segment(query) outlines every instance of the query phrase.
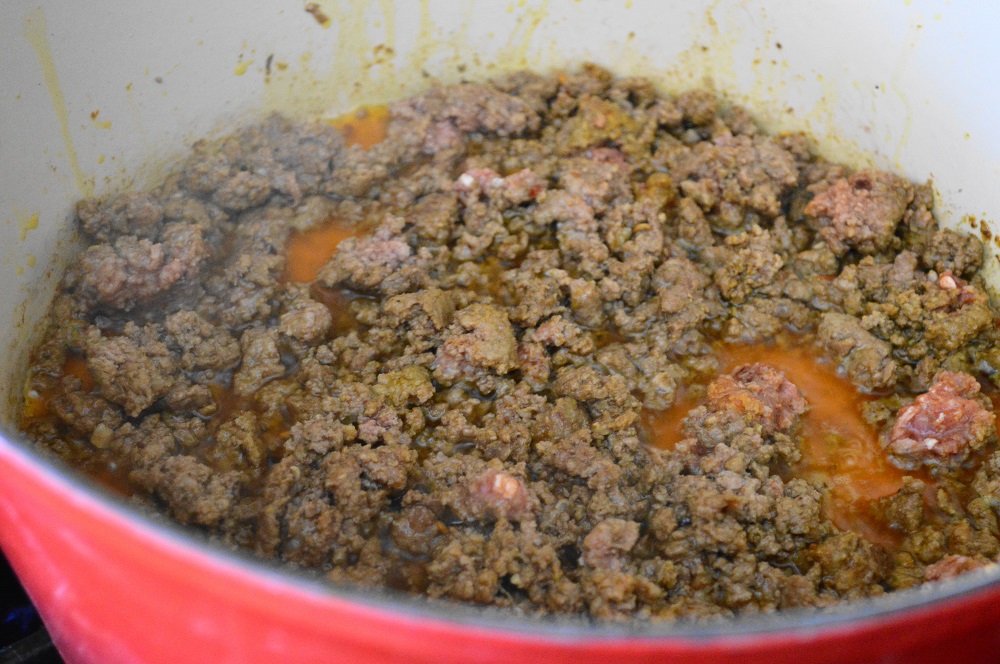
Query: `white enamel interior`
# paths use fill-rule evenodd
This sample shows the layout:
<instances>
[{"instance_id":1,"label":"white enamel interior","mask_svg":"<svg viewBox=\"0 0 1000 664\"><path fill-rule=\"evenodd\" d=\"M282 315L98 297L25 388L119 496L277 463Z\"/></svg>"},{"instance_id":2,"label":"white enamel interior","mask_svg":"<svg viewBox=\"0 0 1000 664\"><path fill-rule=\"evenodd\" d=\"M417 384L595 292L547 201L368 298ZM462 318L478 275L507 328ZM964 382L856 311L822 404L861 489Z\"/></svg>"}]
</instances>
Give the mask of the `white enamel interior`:
<instances>
[{"instance_id":1,"label":"white enamel interior","mask_svg":"<svg viewBox=\"0 0 1000 664\"><path fill-rule=\"evenodd\" d=\"M992 34L1000 23L1000 4L983 2L820 0L781 2L625 0L514 0L509 2L440 0L320 1L318 7L330 19L326 28L296 0L88 0L6 0L0 8L0 331L0 404L17 403L26 353L68 256L73 253L71 210L76 199L148 184L197 137L217 133L269 111L338 114L361 104L385 101L422 88L430 76L447 81L527 67L545 70L590 59L623 74L650 75L668 91L707 84L746 106L770 128L809 130L824 154L896 170L918 181L933 177L944 224L969 227L965 215L993 220L1000 210L1000 126L993 113L1000 105L1000 44Z\"/></svg>"}]
</instances>

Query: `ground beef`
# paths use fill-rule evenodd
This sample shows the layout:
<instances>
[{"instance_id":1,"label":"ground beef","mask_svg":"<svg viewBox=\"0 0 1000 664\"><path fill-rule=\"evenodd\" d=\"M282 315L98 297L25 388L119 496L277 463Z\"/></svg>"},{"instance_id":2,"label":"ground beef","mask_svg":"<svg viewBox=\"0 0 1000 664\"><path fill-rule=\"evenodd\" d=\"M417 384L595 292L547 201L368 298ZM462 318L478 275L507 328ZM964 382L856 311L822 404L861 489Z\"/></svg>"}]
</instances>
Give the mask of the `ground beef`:
<instances>
[{"instance_id":1,"label":"ground beef","mask_svg":"<svg viewBox=\"0 0 1000 664\"><path fill-rule=\"evenodd\" d=\"M83 390L79 380L73 377L65 377L61 380L66 383L60 393L55 396L50 406L53 415L81 436L89 437L90 443L97 448L106 447L108 435L123 422L121 409L99 395L91 394Z\"/></svg>"},{"instance_id":2,"label":"ground beef","mask_svg":"<svg viewBox=\"0 0 1000 664\"><path fill-rule=\"evenodd\" d=\"M722 376L708 387L708 401L710 409L735 412L748 422L759 423L764 432L789 431L801 415L808 410L808 404L802 394L781 372L762 364L740 366L730 375Z\"/></svg>"},{"instance_id":3,"label":"ground beef","mask_svg":"<svg viewBox=\"0 0 1000 664\"><path fill-rule=\"evenodd\" d=\"M330 330L333 323L333 318L329 309L322 304L306 298L293 303L280 317L279 329L283 334L308 344L315 344L325 339Z\"/></svg>"},{"instance_id":4,"label":"ground beef","mask_svg":"<svg viewBox=\"0 0 1000 664\"><path fill-rule=\"evenodd\" d=\"M135 417L169 392L176 382L176 362L166 345L157 339L155 331L148 328L139 329L134 323L129 323L123 336L105 337L95 328L90 331L86 345L87 367L104 398L123 407L128 415Z\"/></svg>"},{"instance_id":5,"label":"ground beef","mask_svg":"<svg viewBox=\"0 0 1000 664\"><path fill-rule=\"evenodd\" d=\"M232 367L241 357L240 346L236 339L224 329L214 326L194 311L182 311L165 318L164 327L170 336L170 341L177 346L180 352L180 363L186 371L221 370Z\"/></svg>"},{"instance_id":6,"label":"ground beef","mask_svg":"<svg viewBox=\"0 0 1000 664\"><path fill-rule=\"evenodd\" d=\"M621 557L629 552L635 545L639 538L640 528L638 523L619 519L606 519L597 524L583 540L583 552L582 559L585 564L591 567L619 571L623 566L623 561Z\"/></svg>"},{"instance_id":7,"label":"ground beef","mask_svg":"<svg viewBox=\"0 0 1000 664\"><path fill-rule=\"evenodd\" d=\"M492 86L473 83L464 83L458 85L434 88L423 94L393 105L392 110L394 116L413 125L421 130L423 150L432 154L457 147L463 143L469 133L475 132L504 137L522 135L525 131L537 129L539 124L538 115L520 98L503 93Z\"/></svg>"},{"instance_id":8,"label":"ground beef","mask_svg":"<svg viewBox=\"0 0 1000 664\"><path fill-rule=\"evenodd\" d=\"M945 272L937 280L938 289L931 289L925 300L925 310L930 310L924 321L926 339L929 344L953 352L965 346L993 323L994 315L987 303L988 298L986 293L956 277L950 272Z\"/></svg>"},{"instance_id":9,"label":"ground beef","mask_svg":"<svg viewBox=\"0 0 1000 664\"><path fill-rule=\"evenodd\" d=\"M168 458L144 473L143 482L155 486L155 493L170 505L172 514L181 522L213 527L227 514L235 498L238 475L232 472L220 474L191 456L176 455Z\"/></svg>"},{"instance_id":10,"label":"ground beef","mask_svg":"<svg viewBox=\"0 0 1000 664\"><path fill-rule=\"evenodd\" d=\"M679 182L682 192L697 203L707 212L714 212L720 226L729 229L742 228L747 211L773 218L780 212L780 199L798 183L798 170L793 155L783 149L771 137L723 136L715 140L698 142L691 151L683 155L671 169L672 176Z\"/></svg>"},{"instance_id":11,"label":"ground beef","mask_svg":"<svg viewBox=\"0 0 1000 664\"><path fill-rule=\"evenodd\" d=\"M226 239L233 244L230 250L216 265L204 282L205 295L197 300L195 310L207 320L227 328L234 332L271 315L277 306L278 278L284 267L283 249L285 240L294 217L287 208L267 207L248 211L239 217L239 223Z\"/></svg>"},{"instance_id":12,"label":"ground beef","mask_svg":"<svg viewBox=\"0 0 1000 664\"><path fill-rule=\"evenodd\" d=\"M983 563L967 556L955 555L951 555L925 568L925 578L929 581L941 581L951 579L967 572L978 570L984 567Z\"/></svg>"},{"instance_id":13,"label":"ground beef","mask_svg":"<svg viewBox=\"0 0 1000 664\"><path fill-rule=\"evenodd\" d=\"M838 362L852 381L860 387L867 390L880 390L894 385L897 366L896 362L892 359L892 348L890 344L876 337L865 329L861 321L854 317L843 313L830 312L823 315L818 332L819 340L834 359Z\"/></svg>"},{"instance_id":14,"label":"ground beef","mask_svg":"<svg viewBox=\"0 0 1000 664\"><path fill-rule=\"evenodd\" d=\"M949 272L959 276L969 276L979 269L983 261L984 248L981 240L972 235L962 234L950 229L941 229L934 233L927 247L921 255L921 259L923 264L941 274Z\"/></svg>"},{"instance_id":15,"label":"ground beef","mask_svg":"<svg viewBox=\"0 0 1000 664\"><path fill-rule=\"evenodd\" d=\"M913 186L905 180L891 174L877 171L861 171L846 178L837 180L827 189L815 197L804 209L804 213L819 218L821 229L819 234L836 253L840 254L852 248L864 253L875 253L889 248L892 244L895 231L913 198Z\"/></svg>"},{"instance_id":16,"label":"ground beef","mask_svg":"<svg viewBox=\"0 0 1000 664\"><path fill-rule=\"evenodd\" d=\"M218 144L202 141L194 146L194 155L182 171L181 184L183 189L193 194L207 196L211 202L226 210L238 212L260 206L267 202L273 193L283 194L296 204L304 193L314 193L330 174L330 165L342 149L342 138L331 126L321 122L295 124L275 115L262 125L246 129Z\"/></svg>"},{"instance_id":17,"label":"ground beef","mask_svg":"<svg viewBox=\"0 0 1000 664\"><path fill-rule=\"evenodd\" d=\"M123 195L103 203L94 199L86 199L77 204L76 211L82 232L99 242L108 242L113 236L132 235L142 238L156 237L164 216L162 203L148 192Z\"/></svg>"},{"instance_id":18,"label":"ground beef","mask_svg":"<svg viewBox=\"0 0 1000 664\"><path fill-rule=\"evenodd\" d=\"M446 337L436 356L435 375L441 380L448 381L462 375L484 370L504 374L516 367L516 340L513 329L505 312L501 309L489 305L475 304L456 313L452 333Z\"/></svg>"},{"instance_id":19,"label":"ground beef","mask_svg":"<svg viewBox=\"0 0 1000 664\"><path fill-rule=\"evenodd\" d=\"M823 542L817 549L815 554L819 565L827 577L825 583L842 596L855 597L881 593L882 589L879 584L885 577L889 562L885 553L865 540L855 532L845 532L837 535Z\"/></svg>"},{"instance_id":20,"label":"ground beef","mask_svg":"<svg viewBox=\"0 0 1000 664\"><path fill-rule=\"evenodd\" d=\"M889 448L895 456L907 463L943 463L951 465L959 464L988 441L996 438L995 415L975 399L980 391L980 383L969 374L944 371L937 375L929 390L899 412L890 435Z\"/></svg>"},{"instance_id":21,"label":"ground beef","mask_svg":"<svg viewBox=\"0 0 1000 664\"><path fill-rule=\"evenodd\" d=\"M248 330L241 337L242 362L232 379L234 391L241 396L250 396L269 381L281 375L285 372L277 337L273 330L255 328Z\"/></svg>"},{"instance_id":22,"label":"ground beef","mask_svg":"<svg viewBox=\"0 0 1000 664\"><path fill-rule=\"evenodd\" d=\"M204 242L200 227L187 224L171 224L163 229L159 242L124 234L111 242L91 245L66 277L79 292L82 300L92 306L99 305L117 309L128 310L138 304L167 291L180 282L196 275L209 250Z\"/></svg>"},{"instance_id":23,"label":"ground beef","mask_svg":"<svg viewBox=\"0 0 1000 664\"><path fill-rule=\"evenodd\" d=\"M991 399L1000 380L1000 332L979 271L984 259L980 240L937 226L932 189L871 169L857 172L815 156L805 135L766 136L744 110L700 89L665 97L649 83L587 66L546 76L521 71L494 81L439 86L390 106L384 141L368 148L348 144L330 124L271 118L218 141L200 141L178 171L149 191L78 203L75 216L86 247L66 273L33 359L22 426L40 444L123 492L222 543L325 575L332 584L370 586L488 605L525 615L583 613L596 620L714 618L832 604L951 577L993 563L1000 555L1000 458ZM852 505L865 528L832 517L857 459L838 436L815 426L825 404L787 363L789 349L807 349L853 387L879 462L904 475L898 492ZM347 235L312 282L295 282L293 239L321 237L328 229ZM816 473L816 449L850 462Z\"/></svg>"},{"instance_id":24,"label":"ground beef","mask_svg":"<svg viewBox=\"0 0 1000 664\"><path fill-rule=\"evenodd\" d=\"M714 276L716 284L725 300L735 303L743 303L755 290L762 289L770 284L785 263L781 256L769 250L770 240L769 234L758 226L754 226L749 233L744 233L726 239L726 244L737 249L729 254L724 264L717 269Z\"/></svg>"}]
</instances>

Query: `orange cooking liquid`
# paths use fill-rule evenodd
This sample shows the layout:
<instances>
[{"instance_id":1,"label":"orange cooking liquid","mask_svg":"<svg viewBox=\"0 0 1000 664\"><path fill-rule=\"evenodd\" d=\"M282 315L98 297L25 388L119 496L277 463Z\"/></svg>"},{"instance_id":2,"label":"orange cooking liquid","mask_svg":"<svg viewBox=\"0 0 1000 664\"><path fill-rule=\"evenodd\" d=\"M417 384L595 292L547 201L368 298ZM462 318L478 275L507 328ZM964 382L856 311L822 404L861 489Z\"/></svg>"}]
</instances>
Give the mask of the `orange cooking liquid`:
<instances>
[{"instance_id":1,"label":"orange cooking liquid","mask_svg":"<svg viewBox=\"0 0 1000 664\"><path fill-rule=\"evenodd\" d=\"M63 368L64 375L71 375L76 377L81 381L83 390L88 392L94 387L94 379L87 367L85 358L80 355L70 355L67 358Z\"/></svg>"},{"instance_id":2,"label":"orange cooking liquid","mask_svg":"<svg viewBox=\"0 0 1000 664\"><path fill-rule=\"evenodd\" d=\"M340 289L328 289L314 283L310 290L310 298L326 306L333 316L332 333L338 336L344 334L357 327L358 323L349 307L349 299Z\"/></svg>"},{"instance_id":3,"label":"orange cooking liquid","mask_svg":"<svg viewBox=\"0 0 1000 664\"><path fill-rule=\"evenodd\" d=\"M347 144L368 148L380 142L386 138L389 120L389 111L386 105L374 105L372 106L364 106L355 111L333 119L327 120L329 124L341 131Z\"/></svg>"},{"instance_id":4,"label":"orange cooking liquid","mask_svg":"<svg viewBox=\"0 0 1000 664\"><path fill-rule=\"evenodd\" d=\"M93 456L78 461L89 477L114 494L124 497L134 496L134 489L128 479L126 470L113 466L106 455L98 451ZM32 423L54 416L50 411L51 400L57 397L60 389L57 385L47 389L30 393L26 396L22 416L22 425L26 427ZM85 357L71 352L66 358L61 369L61 376L73 376L80 379L83 391L91 392L95 386L94 378L87 367Z\"/></svg>"},{"instance_id":5,"label":"orange cooking liquid","mask_svg":"<svg viewBox=\"0 0 1000 664\"><path fill-rule=\"evenodd\" d=\"M129 481L127 471L117 467L113 468L106 463L93 463L85 465L85 469L89 477L110 492L124 498L129 498L137 494L133 484Z\"/></svg>"},{"instance_id":6,"label":"orange cooking liquid","mask_svg":"<svg viewBox=\"0 0 1000 664\"><path fill-rule=\"evenodd\" d=\"M831 487L825 505L826 514L840 529L857 531L871 541L891 547L899 543L899 534L891 531L868 511L870 501L898 492L906 474L889 462L880 444L878 431L863 419L861 408L871 397L859 393L853 385L838 375L833 365L821 361L817 351L809 346L780 343L773 346L757 345L723 345L716 349L725 373L741 365L757 362L769 365L784 372L788 379L802 391L812 408L803 417L800 431L802 459L790 472L791 476L824 481ZM652 445L670 450L683 436L681 422L691 409L705 400L683 397L673 406L660 413L648 413L646 419Z\"/></svg>"},{"instance_id":7,"label":"orange cooking liquid","mask_svg":"<svg viewBox=\"0 0 1000 664\"><path fill-rule=\"evenodd\" d=\"M49 405L56 392L55 388L37 392L33 391L26 395L23 410L23 416L26 421L36 420L46 416L49 412ZM85 359L82 355L68 354L63 365L61 375L66 376L74 376L80 380L84 391L89 392L94 388L94 379L86 365Z\"/></svg>"},{"instance_id":8,"label":"orange cooking liquid","mask_svg":"<svg viewBox=\"0 0 1000 664\"><path fill-rule=\"evenodd\" d=\"M23 419L26 421L31 421L39 419L45 416L48 412L49 407L50 395L34 392L30 392L26 395L23 410Z\"/></svg>"},{"instance_id":9,"label":"orange cooking liquid","mask_svg":"<svg viewBox=\"0 0 1000 664\"><path fill-rule=\"evenodd\" d=\"M286 412L270 412L263 410L253 397L248 398L240 396L230 387L215 383L208 385L218 410L213 413L209 430L214 431L216 427L232 419L241 412L249 410L257 412L258 418L259 434L266 447L271 450L278 450L283 442L290 436L291 416ZM212 445L215 441L205 441Z\"/></svg>"},{"instance_id":10,"label":"orange cooking liquid","mask_svg":"<svg viewBox=\"0 0 1000 664\"><path fill-rule=\"evenodd\" d=\"M358 229L331 220L305 231L293 231L287 240L286 249L287 260L284 280L294 282L313 282L320 270L332 256L340 242L357 234ZM354 112L329 120L329 124L341 131L348 144L368 148L382 141L386 136L389 118L388 106L383 105L362 107Z\"/></svg>"},{"instance_id":11,"label":"orange cooking liquid","mask_svg":"<svg viewBox=\"0 0 1000 664\"><path fill-rule=\"evenodd\" d=\"M704 397L693 396L689 391L681 392L674 404L670 407L660 411L647 410L643 412L643 421L652 446L666 450L672 450L685 436L683 432L683 422L693 408L705 403Z\"/></svg>"},{"instance_id":12,"label":"orange cooking liquid","mask_svg":"<svg viewBox=\"0 0 1000 664\"><path fill-rule=\"evenodd\" d=\"M295 231L291 232L286 243L286 266L283 280L291 282L311 282L315 280L319 272L336 251L337 247L343 240L356 235L358 231L357 227L343 225L336 220L331 220L325 223L303 231Z\"/></svg>"}]
</instances>

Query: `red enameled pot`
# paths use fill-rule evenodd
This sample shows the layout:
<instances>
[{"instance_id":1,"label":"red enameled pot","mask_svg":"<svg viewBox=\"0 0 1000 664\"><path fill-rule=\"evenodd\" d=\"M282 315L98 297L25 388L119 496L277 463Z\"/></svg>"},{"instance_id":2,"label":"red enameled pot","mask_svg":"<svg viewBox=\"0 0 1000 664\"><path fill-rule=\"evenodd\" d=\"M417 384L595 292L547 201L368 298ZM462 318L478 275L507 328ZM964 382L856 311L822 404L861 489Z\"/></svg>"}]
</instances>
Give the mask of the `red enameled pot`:
<instances>
[{"instance_id":1,"label":"red enameled pot","mask_svg":"<svg viewBox=\"0 0 1000 664\"><path fill-rule=\"evenodd\" d=\"M426 84L425 72L445 80L476 78L526 66L542 70L591 59L620 73L649 75L669 91L706 83L747 106L769 129L804 129L827 156L899 171L916 180L934 179L942 224L988 234L988 219L1000 209L1000 125L997 121L1000 5L985 3L811 1L798 3L529 0L513 3L424 0L417 2L323 0L304 12L302 3L261 0L94 1L10 0L0 8L0 170L0 332L4 436L0 440L0 545L37 605L60 651L68 662L564 662L983 662L1000 661L1000 571L994 569L935 587L904 592L818 614L793 612L709 625L602 625L517 618L454 604L429 604L399 595L338 589L220 548L181 528L155 521L37 452L21 441L12 424L21 399L26 356L66 260L74 251L69 213L78 198L148 183L193 140L273 110L337 115L363 103L377 103L413 92ZM997 284L998 261L990 257L986 278Z\"/></svg>"}]
</instances>

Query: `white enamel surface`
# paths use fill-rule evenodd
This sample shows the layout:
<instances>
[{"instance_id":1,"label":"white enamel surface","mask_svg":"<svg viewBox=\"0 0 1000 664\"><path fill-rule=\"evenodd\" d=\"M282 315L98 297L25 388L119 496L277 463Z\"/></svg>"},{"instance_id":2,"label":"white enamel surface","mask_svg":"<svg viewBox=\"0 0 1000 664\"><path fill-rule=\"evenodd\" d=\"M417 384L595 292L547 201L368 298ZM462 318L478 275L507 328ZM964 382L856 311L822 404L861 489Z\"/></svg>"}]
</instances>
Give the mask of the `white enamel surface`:
<instances>
[{"instance_id":1,"label":"white enamel surface","mask_svg":"<svg viewBox=\"0 0 1000 664\"><path fill-rule=\"evenodd\" d=\"M26 348L47 305L64 260L73 251L70 216L73 203L86 193L102 194L150 182L196 138L273 110L334 114L415 91L426 84L425 73L443 80L480 77L526 66L544 70L590 59L624 74L650 75L669 91L707 83L749 108L772 129L808 129L825 154L896 170L920 181L933 176L944 223L961 227L963 214L993 220L1000 212L1000 128L992 110L1000 106L1000 45L991 34L1000 22L1000 4L980 2L859 1L750 2L514 0L510 2L431 1L319 2L331 25L323 28L298 0L130 0L7 0L0 8L0 345L1 403L15 401ZM53 93L58 89L65 106L65 135ZM49 60L58 81L46 80L41 62ZM272 53L270 77L264 66Z\"/></svg>"}]
</instances>

